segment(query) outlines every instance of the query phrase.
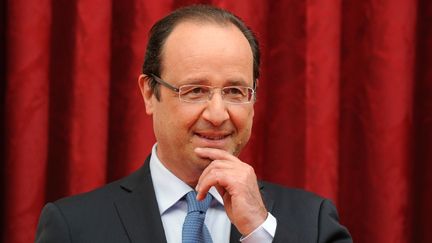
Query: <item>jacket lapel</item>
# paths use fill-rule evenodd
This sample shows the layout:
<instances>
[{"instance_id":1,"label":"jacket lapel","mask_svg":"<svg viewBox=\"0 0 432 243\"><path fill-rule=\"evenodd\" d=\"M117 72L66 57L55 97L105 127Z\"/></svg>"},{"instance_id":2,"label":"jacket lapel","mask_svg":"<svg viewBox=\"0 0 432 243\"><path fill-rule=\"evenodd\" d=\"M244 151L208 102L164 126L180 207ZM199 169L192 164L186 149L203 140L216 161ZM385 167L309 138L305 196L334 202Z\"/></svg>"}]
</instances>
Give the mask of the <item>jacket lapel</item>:
<instances>
[{"instance_id":1,"label":"jacket lapel","mask_svg":"<svg viewBox=\"0 0 432 243\"><path fill-rule=\"evenodd\" d=\"M264 202L266 209L271 213L273 209L274 200L273 199L265 190L264 185L261 181L258 181L258 185Z\"/></svg>"},{"instance_id":2,"label":"jacket lapel","mask_svg":"<svg viewBox=\"0 0 432 243\"><path fill-rule=\"evenodd\" d=\"M239 242L240 242L240 239L242 236L235 226L232 223L231 225L230 242L230 243Z\"/></svg>"},{"instance_id":3,"label":"jacket lapel","mask_svg":"<svg viewBox=\"0 0 432 243\"><path fill-rule=\"evenodd\" d=\"M166 242L166 238L164 232L162 223L158 207L150 174L149 163L149 157L148 157L143 167L127 179L121 184L122 189L128 192L127 195L115 202L115 206L131 242L143 243L144 242Z\"/></svg>"}]
</instances>

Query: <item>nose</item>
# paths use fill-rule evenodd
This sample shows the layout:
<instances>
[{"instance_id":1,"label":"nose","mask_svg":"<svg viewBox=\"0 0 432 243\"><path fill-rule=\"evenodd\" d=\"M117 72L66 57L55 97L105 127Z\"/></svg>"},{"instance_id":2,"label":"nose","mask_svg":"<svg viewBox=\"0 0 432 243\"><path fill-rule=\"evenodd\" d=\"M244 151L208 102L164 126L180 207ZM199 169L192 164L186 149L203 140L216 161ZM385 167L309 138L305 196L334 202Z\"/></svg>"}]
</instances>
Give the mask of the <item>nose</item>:
<instances>
[{"instance_id":1,"label":"nose","mask_svg":"<svg viewBox=\"0 0 432 243\"><path fill-rule=\"evenodd\" d=\"M209 122L214 126L218 126L222 125L225 121L229 119L229 114L225 103L222 98L222 96L220 92L214 92L208 102L206 107L202 114L202 116L205 120Z\"/></svg>"}]
</instances>

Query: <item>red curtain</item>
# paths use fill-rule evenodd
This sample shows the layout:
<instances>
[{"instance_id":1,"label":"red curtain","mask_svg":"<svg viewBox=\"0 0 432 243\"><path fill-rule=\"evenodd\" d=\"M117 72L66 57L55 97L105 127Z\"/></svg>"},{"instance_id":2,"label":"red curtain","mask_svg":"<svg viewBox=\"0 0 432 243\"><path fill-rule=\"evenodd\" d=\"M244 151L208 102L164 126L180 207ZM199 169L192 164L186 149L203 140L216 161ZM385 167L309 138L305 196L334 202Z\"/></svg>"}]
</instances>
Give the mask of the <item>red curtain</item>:
<instances>
[{"instance_id":1,"label":"red curtain","mask_svg":"<svg viewBox=\"0 0 432 243\"><path fill-rule=\"evenodd\" d=\"M431 224L432 212L432 21L432 2L427 0L327 0L246 1L213 0L200 2L214 4L232 11L241 17L258 34L263 53L262 75L259 86L253 135L249 144L242 154L242 159L252 164L260 178L293 187L301 187L332 199L338 206L342 222L350 229L355 242L403 243L412 242L432 242ZM160 1L15 0L2 2L1 37L1 77L6 81L1 84L1 119L2 214L2 240L9 243L32 243L40 210L47 201L90 190L130 173L142 164L154 141L150 118L145 115L143 103L138 90L137 77L140 73L149 28L158 19L177 7L198 2L167 0Z\"/></svg>"}]
</instances>

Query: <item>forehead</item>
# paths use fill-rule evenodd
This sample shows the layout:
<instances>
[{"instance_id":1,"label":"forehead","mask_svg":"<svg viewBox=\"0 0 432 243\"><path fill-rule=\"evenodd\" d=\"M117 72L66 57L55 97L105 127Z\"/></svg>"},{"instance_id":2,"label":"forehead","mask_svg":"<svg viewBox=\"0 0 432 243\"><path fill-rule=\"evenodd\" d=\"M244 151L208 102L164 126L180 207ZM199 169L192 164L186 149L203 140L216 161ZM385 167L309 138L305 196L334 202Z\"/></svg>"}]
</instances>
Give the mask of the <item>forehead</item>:
<instances>
[{"instance_id":1,"label":"forehead","mask_svg":"<svg viewBox=\"0 0 432 243\"><path fill-rule=\"evenodd\" d=\"M221 75L226 74L239 75L243 75L242 79L248 79L252 80L253 68L253 56L251 48L246 38L240 30L232 24L203 23L191 22L189 21L178 24L166 40L162 53L162 74L167 76L174 75L180 76L200 73L213 74L217 73Z\"/></svg>"}]
</instances>

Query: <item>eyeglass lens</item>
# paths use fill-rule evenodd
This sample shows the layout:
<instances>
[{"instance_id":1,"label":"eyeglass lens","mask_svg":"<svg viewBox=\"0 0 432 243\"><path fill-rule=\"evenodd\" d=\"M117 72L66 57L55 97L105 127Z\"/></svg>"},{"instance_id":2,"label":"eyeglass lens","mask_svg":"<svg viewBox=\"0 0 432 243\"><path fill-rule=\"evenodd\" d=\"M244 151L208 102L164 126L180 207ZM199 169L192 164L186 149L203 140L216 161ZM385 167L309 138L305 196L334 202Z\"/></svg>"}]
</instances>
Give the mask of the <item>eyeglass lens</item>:
<instances>
[{"instance_id":1,"label":"eyeglass lens","mask_svg":"<svg viewBox=\"0 0 432 243\"><path fill-rule=\"evenodd\" d=\"M200 85L184 85L179 88L180 92L179 93L180 99L181 99L187 102L201 102L205 101L210 100L216 88L208 86ZM236 86L229 86L223 88L220 90L223 100L227 102L234 103L245 103L250 102L253 95L253 91L250 87Z\"/></svg>"}]
</instances>

